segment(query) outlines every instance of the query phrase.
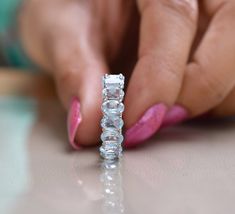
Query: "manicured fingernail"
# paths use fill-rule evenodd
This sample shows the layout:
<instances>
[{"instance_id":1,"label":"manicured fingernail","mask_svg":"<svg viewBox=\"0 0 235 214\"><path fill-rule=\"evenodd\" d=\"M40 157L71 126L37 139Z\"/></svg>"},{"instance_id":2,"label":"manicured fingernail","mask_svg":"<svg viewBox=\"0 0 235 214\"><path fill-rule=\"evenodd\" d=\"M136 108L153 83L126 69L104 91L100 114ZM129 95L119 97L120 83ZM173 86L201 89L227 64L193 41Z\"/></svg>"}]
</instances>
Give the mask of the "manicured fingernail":
<instances>
[{"instance_id":1,"label":"manicured fingernail","mask_svg":"<svg viewBox=\"0 0 235 214\"><path fill-rule=\"evenodd\" d=\"M142 143L145 140L151 137L160 127L167 111L167 106L161 103L162 104L157 104L148 109L145 113L140 119L139 121L126 131L125 136L125 140L124 144L126 147L130 147L135 146Z\"/></svg>"},{"instance_id":2,"label":"manicured fingernail","mask_svg":"<svg viewBox=\"0 0 235 214\"><path fill-rule=\"evenodd\" d=\"M164 127L174 125L179 123L182 122L187 119L189 115L188 114L187 110L184 108L178 105L176 105L172 107L167 113L164 119L162 126Z\"/></svg>"},{"instance_id":3,"label":"manicured fingernail","mask_svg":"<svg viewBox=\"0 0 235 214\"><path fill-rule=\"evenodd\" d=\"M82 118L81 117L80 107L80 103L76 97L74 97L71 102L67 120L68 134L69 141L73 148L75 149L79 149L80 147L76 141L75 140L76 132L80 123L81 123Z\"/></svg>"}]
</instances>

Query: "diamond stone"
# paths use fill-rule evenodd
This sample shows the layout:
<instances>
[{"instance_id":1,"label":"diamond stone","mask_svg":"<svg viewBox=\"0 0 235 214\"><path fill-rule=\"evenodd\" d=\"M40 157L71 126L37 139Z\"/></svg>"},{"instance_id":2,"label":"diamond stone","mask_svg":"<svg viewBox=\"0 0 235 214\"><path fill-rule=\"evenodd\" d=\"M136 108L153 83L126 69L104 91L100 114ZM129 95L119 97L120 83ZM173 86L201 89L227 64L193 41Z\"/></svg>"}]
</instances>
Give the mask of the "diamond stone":
<instances>
[{"instance_id":1,"label":"diamond stone","mask_svg":"<svg viewBox=\"0 0 235 214\"><path fill-rule=\"evenodd\" d=\"M102 109L105 114L109 114L120 115L120 112L121 114L124 110L124 105L115 100L107 100L109 101L105 101L102 105Z\"/></svg>"},{"instance_id":2,"label":"diamond stone","mask_svg":"<svg viewBox=\"0 0 235 214\"><path fill-rule=\"evenodd\" d=\"M122 144L123 140L122 129L124 123L122 119L122 113L124 110L124 105L122 102L124 95L124 90L123 92L124 84L124 77L122 74L116 75L109 75L107 74L102 78L103 88L102 95L103 93L103 102L101 107L103 114L103 119L101 120L101 124L103 131L101 135L102 145L100 148L100 152L101 156L105 159L112 160L116 159L120 157L122 152Z\"/></svg>"},{"instance_id":3,"label":"diamond stone","mask_svg":"<svg viewBox=\"0 0 235 214\"><path fill-rule=\"evenodd\" d=\"M102 128L106 129L109 128L113 128L120 129L122 128L124 124L123 120L119 117L117 116L109 117L105 116L101 121L101 124Z\"/></svg>"},{"instance_id":4,"label":"diamond stone","mask_svg":"<svg viewBox=\"0 0 235 214\"><path fill-rule=\"evenodd\" d=\"M113 160L119 158L121 156L122 150L123 149L118 148L120 149L108 149L103 146L101 146L100 149L100 153L102 157L109 160Z\"/></svg>"},{"instance_id":5,"label":"diamond stone","mask_svg":"<svg viewBox=\"0 0 235 214\"><path fill-rule=\"evenodd\" d=\"M121 101L123 99L124 95L124 91L121 89L120 88L111 86L111 87L103 89L103 98L112 100L112 99L116 100L120 100Z\"/></svg>"},{"instance_id":6,"label":"diamond stone","mask_svg":"<svg viewBox=\"0 0 235 214\"><path fill-rule=\"evenodd\" d=\"M121 144L123 140L123 137L118 131L109 129L109 130L104 131L101 135L101 140L106 143L116 143Z\"/></svg>"},{"instance_id":7,"label":"diamond stone","mask_svg":"<svg viewBox=\"0 0 235 214\"><path fill-rule=\"evenodd\" d=\"M124 76L120 74L121 75L108 75L108 74L104 76L103 79L103 85L107 87L111 87L111 86L115 87L119 87L123 88L124 86Z\"/></svg>"},{"instance_id":8,"label":"diamond stone","mask_svg":"<svg viewBox=\"0 0 235 214\"><path fill-rule=\"evenodd\" d=\"M119 149L120 145L121 144L110 142L104 142L102 145L105 150L115 150Z\"/></svg>"}]
</instances>

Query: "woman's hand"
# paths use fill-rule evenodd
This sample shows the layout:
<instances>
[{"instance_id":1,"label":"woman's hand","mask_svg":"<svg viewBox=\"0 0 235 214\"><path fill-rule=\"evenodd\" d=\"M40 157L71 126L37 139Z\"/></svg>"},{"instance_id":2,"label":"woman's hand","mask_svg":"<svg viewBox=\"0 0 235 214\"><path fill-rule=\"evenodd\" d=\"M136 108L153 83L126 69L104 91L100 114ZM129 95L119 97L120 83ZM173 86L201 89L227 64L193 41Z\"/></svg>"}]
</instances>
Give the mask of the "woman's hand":
<instances>
[{"instance_id":1,"label":"woman's hand","mask_svg":"<svg viewBox=\"0 0 235 214\"><path fill-rule=\"evenodd\" d=\"M218 0L212 1L208 0L200 1L200 5L197 0L147 0L129 1L119 0L115 1L93 0L86 1L82 0L27 0L22 10L20 18L20 29L24 46L34 61L53 74L56 83L59 96L64 106L69 110L68 125L70 142L75 146L93 144L98 141L100 131L99 124L101 116L100 110L101 100L101 76L109 71L109 65L115 62L119 62L119 58L123 58L122 51L130 44L135 44L135 40L139 39L138 47L131 47L124 54L124 59L138 48L137 59L132 73L126 69L118 71L130 76L125 99L125 109L124 119L127 130L125 144L130 146L143 141L152 135L163 125L168 125L209 112L216 116L233 115L235 111L235 70L235 34L233 26L235 22L235 5L233 1ZM138 22L140 17L139 30L138 33L133 26ZM126 39L127 36L130 40L128 43ZM134 61L130 60L130 64Z\"/></svg>"},{"instance_id":2,"label":"woman's hand","mask_svg":"<svg viewBox=\"0 0 235 214\"><path fill-rule=\"evenodd\" d=\"M102 100L101 95L101 78L104 73L108 73L108 63L114 59L118 53L121 43L123 37L127 27L127 23L130 18L133 8L133 2L121 1L109 1L101 0L97 1L77 0L26 0L23 6L20 18L20 28L23 44L26 50L33 60L43 68L51 72L55 80L57 86L58 94L64 106L69 112L68 125L70 142L75 146L75 134L77 143L86 145L93 144L98 141L100 132L99 124L101 116L100 108Z\"/></svg>"},{"instance_id":3,"label":"woman's hand","mask_svg":"<svg viewBox=\"0 0 235 214\"><path fill-rule=\"evenodd\" d=\"M235 31L232 27L235 23L235 1L218 0L214 1L208 0L199 1L193 0L159 0L155 1L147 0L138 0L138 6L141 16L139 54L139 58L132 75L128 88L126 98L126 123L128 127L132 126L145 111L145 117L143 118L144 124L140 118L140 123L128 130L126 139L130 146L147 138L159 128L159 124L167 125L200 115L210 111L214 115L218 116L233 115L235 110ZM166 110L158 104L165 104L169 112L165 113ZM138 92L138 99L136 96Z\"/></svg>"}]
</instances>

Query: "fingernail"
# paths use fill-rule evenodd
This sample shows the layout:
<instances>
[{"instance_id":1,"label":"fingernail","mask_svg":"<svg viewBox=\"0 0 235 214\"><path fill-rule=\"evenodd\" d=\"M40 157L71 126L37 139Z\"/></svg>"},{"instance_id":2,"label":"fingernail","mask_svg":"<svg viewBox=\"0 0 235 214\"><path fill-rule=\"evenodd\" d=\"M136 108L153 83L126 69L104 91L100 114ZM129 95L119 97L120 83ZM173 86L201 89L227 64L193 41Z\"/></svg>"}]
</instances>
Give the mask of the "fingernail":
<instances>
[{"instance_id":1,"label":"fingernail","mask_svg":"<svg viewBox=\"0 0 235 214\"><path fill-rule=\"evenodd\" d=\"M142 117L141 117L139 121L126 131L125 136L125 140L124 144L126 147L130 147L135 146L142 143L145 140L151 137L160 127L167 111L167 106L162 103L161 104L157 104L148 109Z\"/></svg>"},{"instance_id":2,"label":"fingernail","mask_svg":"<svg viewBox=\"0 0 235 214\"><path fill-rule=\"evenodd\" d=\"M79 144L75 141L76 132L80 123L81 123L82 118L81 117L80 107L80 103L76 97L74 97L71 102L69 111L67 120L68 134L69 141L71 145L74 149L78 149L80 148Z\"/></svg>"},{"instance_id":3,"label":"fingernail","mask_svg":"<svg viewBox=\"0 0 235 214\"><path fill-rule=\"evenodd\" d=\"M182 122L187 119L189 115L188 114L187 110L184 108L178 105L176 105L172 107L167 113L164 119L162 126L164 127L174 125L179 123Z\"/></svg>"}]
</instances>

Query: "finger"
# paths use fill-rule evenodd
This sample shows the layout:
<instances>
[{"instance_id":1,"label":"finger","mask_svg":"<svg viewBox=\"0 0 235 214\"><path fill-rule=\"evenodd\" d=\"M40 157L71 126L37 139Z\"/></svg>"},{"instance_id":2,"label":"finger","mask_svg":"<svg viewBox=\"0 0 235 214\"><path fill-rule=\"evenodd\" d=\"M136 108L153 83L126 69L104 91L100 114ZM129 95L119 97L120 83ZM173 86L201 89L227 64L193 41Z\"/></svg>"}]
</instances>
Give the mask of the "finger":
<instances>
[{"instance_id":1,"label":"finger","mask_svg":"<svg viewBox=\"0 0 235 214\"><path fill-rule=\"evenodd\" d=\"M223 101L223 102L210 111L210 115L218 117L230 116L234 116L235 114L235 87L229 94Z\"/></svg>"},{"instance_id":2,"label":"finger","mask_svg":"<svg viewBox=\"0 0 235 214\"><path fill-rule=\"evenodd\" d=\"M104 73L107 73L107 68L105 62L100 56L95 54L96 51L91 47L87 47L82 49L70 40L71 42L71 46L62 41L55 47L55 64L54 66L57 71L55 74L56 83L59 96L63 104L70 112L68 124L69 128L70 141L74 146L74 138L76 132L76 143L83 145L90 145L98 142L98 136L100 131L99 124L101 117L101 112L100 108L101 104L101 78ZM80 103L74 104L74 98ZM75 109L77 104L79 109ZM81 124L75 124L79 122ZM80 118L73 118L76 117Z\"/></svg>"},{"instance_id":3,"label":"finger","mask_svg":"<svg viewBox=\"0 0 235 214\"><path fill-rule=\"evenodd\" d=\"M187 66L183 85L177 102L188 110L192 116L197 116L211 109L223 101L223 100L233 88L235 83L234 63L235 53L235 41L234 39L235 29L230 27L234 25L234 12L235 10L234 3L229 3L221 5L223 1L217 1L218 5L213 4L214 7L210 7L210 14L214 14L207 32L201 42L193 57L193 61Z\"/></svg>"},{"instance_id":4,"label":"finger","mask_svg":"<svg viewBox=\"0 0 235 214\"><path fill-rule=\"evenodd\" d=\"M103 46L101 34L97 32L95 38L91 32L92 28L94 31L92 19L89 12L86 8L82 8L76 3L66 7L63 11L63 16L59 17L58 18L57 22L48 24L51 28L47 26L45 35L46 39L45 51L48 55L48 60L53 70L52 73L56 82L58 94L64 106L68 111L68 133L70 142L75 148L78 145L89 145L97 143L99 140L99 134L100 130L99 126L99 122L101 118L101 112L100 108L101 104L101 76L108 71L103 52Z\"/></svg>"},{"instance_id":5,"label":"finger","mask_svg":"<svg viewBox=\"0 0 235 214\"><path fill-rule=\"evenodd\" d=\"M173 0L169 1L160 0L162 1L139 0L139 8L141 15L140 44L139 49L139 58L129 83L125 100L126 108L125 115L126 127L131 129L127 130L126 140L130 142L136 142L145 139L154 133L158 128L166 112L167 106L171 106L175 101L179 92L185 67L188 57L191 45L195 32L197 20L197 1L177 1ZM139 119L145 113L149 116ZM140 121L136 125L132 125L138 120ZM134 138L129 135L136 136Z\"/></svg>"}]
</instances>

